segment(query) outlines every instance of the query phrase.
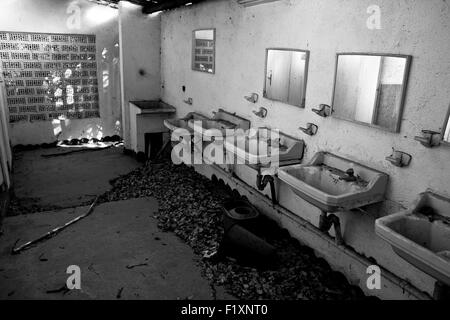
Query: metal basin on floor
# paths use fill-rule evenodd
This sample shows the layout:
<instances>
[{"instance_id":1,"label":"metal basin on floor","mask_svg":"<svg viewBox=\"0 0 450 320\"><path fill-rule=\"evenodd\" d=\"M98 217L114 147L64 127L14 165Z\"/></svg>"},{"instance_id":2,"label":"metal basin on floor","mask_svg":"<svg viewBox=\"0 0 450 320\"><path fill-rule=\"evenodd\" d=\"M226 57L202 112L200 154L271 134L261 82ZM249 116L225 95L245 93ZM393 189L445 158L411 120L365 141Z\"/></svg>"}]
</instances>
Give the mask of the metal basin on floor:
<instances>
[{"instance_id":1,"label":"metal basin on floor","mask_svg":"<svg viewBox=\"0 0 450 320\"><path fill-rule=\"evenodd\" d=\"M377 219L375 228L376 234L389 243L397 254L409 263L443 283L450 287L450 199L431 191L426 191L420 195L413 208Z\"/></svg>"},{"instance_id":2,"label":"metal basin on floor","mask_svg":"<svg viewBox=\"0 0 450 320\"><path fill-rule=\"evenodd\" d=\"M362 165L358 163L335 155L327 152L317 152L308 165L293 165L280 167L277 172L278 178L290 186L294 193L326 212L331 212L347 210L378 202L383 200L388 179L388 175L379 171ZM347 173L350 168L354 173L353 179L348 179L349 177Z\"/></svg>"}]
</instances>

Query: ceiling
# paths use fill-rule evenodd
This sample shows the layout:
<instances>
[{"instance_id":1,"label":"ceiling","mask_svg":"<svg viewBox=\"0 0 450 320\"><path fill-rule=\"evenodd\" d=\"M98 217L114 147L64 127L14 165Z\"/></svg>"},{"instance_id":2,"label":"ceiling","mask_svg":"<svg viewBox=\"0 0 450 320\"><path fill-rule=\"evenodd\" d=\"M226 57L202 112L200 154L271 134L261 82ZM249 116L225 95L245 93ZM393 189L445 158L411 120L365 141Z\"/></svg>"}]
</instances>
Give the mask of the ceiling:
<instances>
[{"instance_id":1,"label":"ceiling","mask_svg":"<svg viewBox=\"0 0 450 320\"><path fill-rule=\"evenodd\" d=\"M135 4L140 5L143 7L142 11L147 14L159 11L171 9L178 7L196 3L204 1L209 1L207 0L126 0ZM101 4L118 4L119 0L89 0Z\"/></svg>"}]
</instances>

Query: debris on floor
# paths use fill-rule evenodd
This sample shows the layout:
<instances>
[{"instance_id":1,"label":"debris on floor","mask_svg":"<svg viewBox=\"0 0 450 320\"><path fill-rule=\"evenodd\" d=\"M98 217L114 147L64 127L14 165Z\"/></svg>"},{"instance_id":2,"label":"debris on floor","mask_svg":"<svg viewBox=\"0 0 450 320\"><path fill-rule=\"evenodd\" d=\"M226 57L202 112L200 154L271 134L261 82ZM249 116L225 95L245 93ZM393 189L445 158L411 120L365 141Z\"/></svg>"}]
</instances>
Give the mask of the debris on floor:
<instances>
[{"instance_id":1,"label":"debris on floor","mask_svg":"<svg viewBox=\"0 0 450 320\"><path fill-rule=\"evenodd\" d=\"M54 236L61 231L65 229L71 225L83 219L91 214L96 206L98 201L98 197L97 196L88 209L87 212L69 221L63 225L57 227L51 230L37 238L29 241L17 247L14 246L11 252L13 254L17 254L25 250L38 243L49 239Z\"/></svg>"},{"instance_id":2,"label":"debris on floor","mask_svg":"<svg viewBox=\"0 0 450 320\"><path fill-rule=\"evenodd\" d=\"M158 226L164 231L173 232L193 248L194 252L203 259L199 260L204 276L211 280L211 285L223 285L231 295L243 299L362 299L366 298L359 287L350 285L341 273L333 271L325 260L315 256L313 250L300 244L274 223L266 218L261 217L259 224L265 232L260 232L259 236L276 249L278 258L263 267L246 263L238 258L217 254L224 235L222 206L235 195L227 186L211 181L197 173L191 168L184 165L175 165L168 160L157 165L147 164L113 181L113 187L100 198L101 202L123 200L131 198L153 196L159 201L159 213L155 216L159 221Z\"/></svg>"}]
</instances>

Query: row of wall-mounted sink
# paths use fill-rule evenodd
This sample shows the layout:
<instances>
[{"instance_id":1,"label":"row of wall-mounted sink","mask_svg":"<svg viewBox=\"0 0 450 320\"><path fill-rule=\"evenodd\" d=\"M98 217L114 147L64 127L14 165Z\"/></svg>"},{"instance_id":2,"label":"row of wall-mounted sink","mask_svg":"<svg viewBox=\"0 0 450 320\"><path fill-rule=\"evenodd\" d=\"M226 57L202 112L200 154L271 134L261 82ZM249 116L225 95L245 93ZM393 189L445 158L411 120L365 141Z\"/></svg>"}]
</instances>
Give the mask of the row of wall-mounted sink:
<instances>
[{"instance_id":1,"label":"row of wall-mounted sink","mask_svg":"<svg viewBox=\"0 0 450 320\"><path fill-rule=\"evenodd\" d=\"M387 174L353 161L324 151L316 153L307 164L301 164L305 146L304 141L279 132L274 140L270 134L272 130L266 127L260 128L250 128L250 121L219 108L212 119L197 113L190 113L182 119L169 119L164 122L172 133L176 133L178 129L183 129L184 138L190 139L196 134L202 138L194 145L201 150L205 149L203 139L209 144L212 140L222 145L226 153L232 156L233 162L225 165L229 167L235 164L246 164L258 169L258 175L270 174L289 186L296 195L322 210L320 229L327 232L334 224L337 243L342 244L339 220L333 213L327 217L327 213L350 210L383 201L388 182ZM430 191L420 194L419 199L412 209L383 217L376 220L375 231L383 239L390 243L397 254L407 261L436 279L447 288L450 284L450 199ZM225 138L226 129L236 129L232 139L215 139L217 135ZM270 148L262 149L253 147L262 143ZM257 184L260 190L261 175ZM272 189L272 198L276 195Z\"/></svg>"}]
</instances>

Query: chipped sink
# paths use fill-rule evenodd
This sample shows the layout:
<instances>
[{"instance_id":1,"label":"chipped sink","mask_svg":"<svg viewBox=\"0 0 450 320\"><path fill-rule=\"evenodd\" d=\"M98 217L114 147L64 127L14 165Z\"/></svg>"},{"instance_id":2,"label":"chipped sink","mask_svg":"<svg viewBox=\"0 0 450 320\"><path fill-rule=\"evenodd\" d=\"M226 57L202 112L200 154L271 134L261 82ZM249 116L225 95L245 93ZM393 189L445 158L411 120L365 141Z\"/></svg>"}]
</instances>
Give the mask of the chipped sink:
<instances>
[{"instance_id":1,"label":"chipped sink","mask_svg":"<svg viewBox=\"0 0 450 320\"><path fill-rule=\"evenodd\" d=\"M376 220L375 228L376 234L389 243L398 255L411 264L448 286L450 286L450 199L429 190L419 195L418 199L412 208L390 215L380 218Z\"/></svg>"},{"instance_id":2,"label":"chipped sink","mask_svg":"<svg viewBox=\"0 0 450 320\"><path fill-rule=\"evenodd\" d=\"M379 171L365 166L351 160L345 159L327 152L319 152L314 155L309 164L303 165L293 165L280 167L277 172L278 178L290 186L294 193L316 206L325 212L331 212L354 209L366 205L382 201L383 200L388 179L388 175ZM348 169L352 169L354 173L354 181L346 181L347 173Z\"/></svg>"},{"instance_id":3,"label":"chipped sink","mask_svg":"<svg viewBox=\"0 0 450 320\"><path fill-rule=\"evenodd\" d=\"M192 119L188 121L188 126L194 130L197 133L205 137L209 138L210 141L212 137L217 138L217 133L220 132L223 138L227 129L241 129L246 130L250 128L250 121L239 116L234 113L230 113L222 109L218 109L218 111L214 113L213 119L200 119L198 120Z\"/></svg>"},{"instance_id":4,"label":"chipped sink","mask_svg":"<svg viewBox=\"0 0 450 320\"><path fill-rule=\"evenodd\" d=\"M280 132L276 129L272 129L265 127L260 127L251 129L236 135L234 140L227 139L225 142L225 149L231 154L237 156L237 163L248 164L276 164L283 161L299 161L303 158L304 144L303 140L292 137Z\"/></svg>"},{"instance_id":5,"label":"chipped sink","mask_svg":"<svg viewBox=\"0 0 450 320\"><path fill-rule=\"evenodd\" d=\"M191 129L188 125L188 121L191 120L205 120L209 119L205 116L199 113L195 112L189 112L184 118L168 119L164 120L164 125L172 132L178 129L184 129L190 132L192 132L192 127Z\"/></svg>"}]
</instances>

